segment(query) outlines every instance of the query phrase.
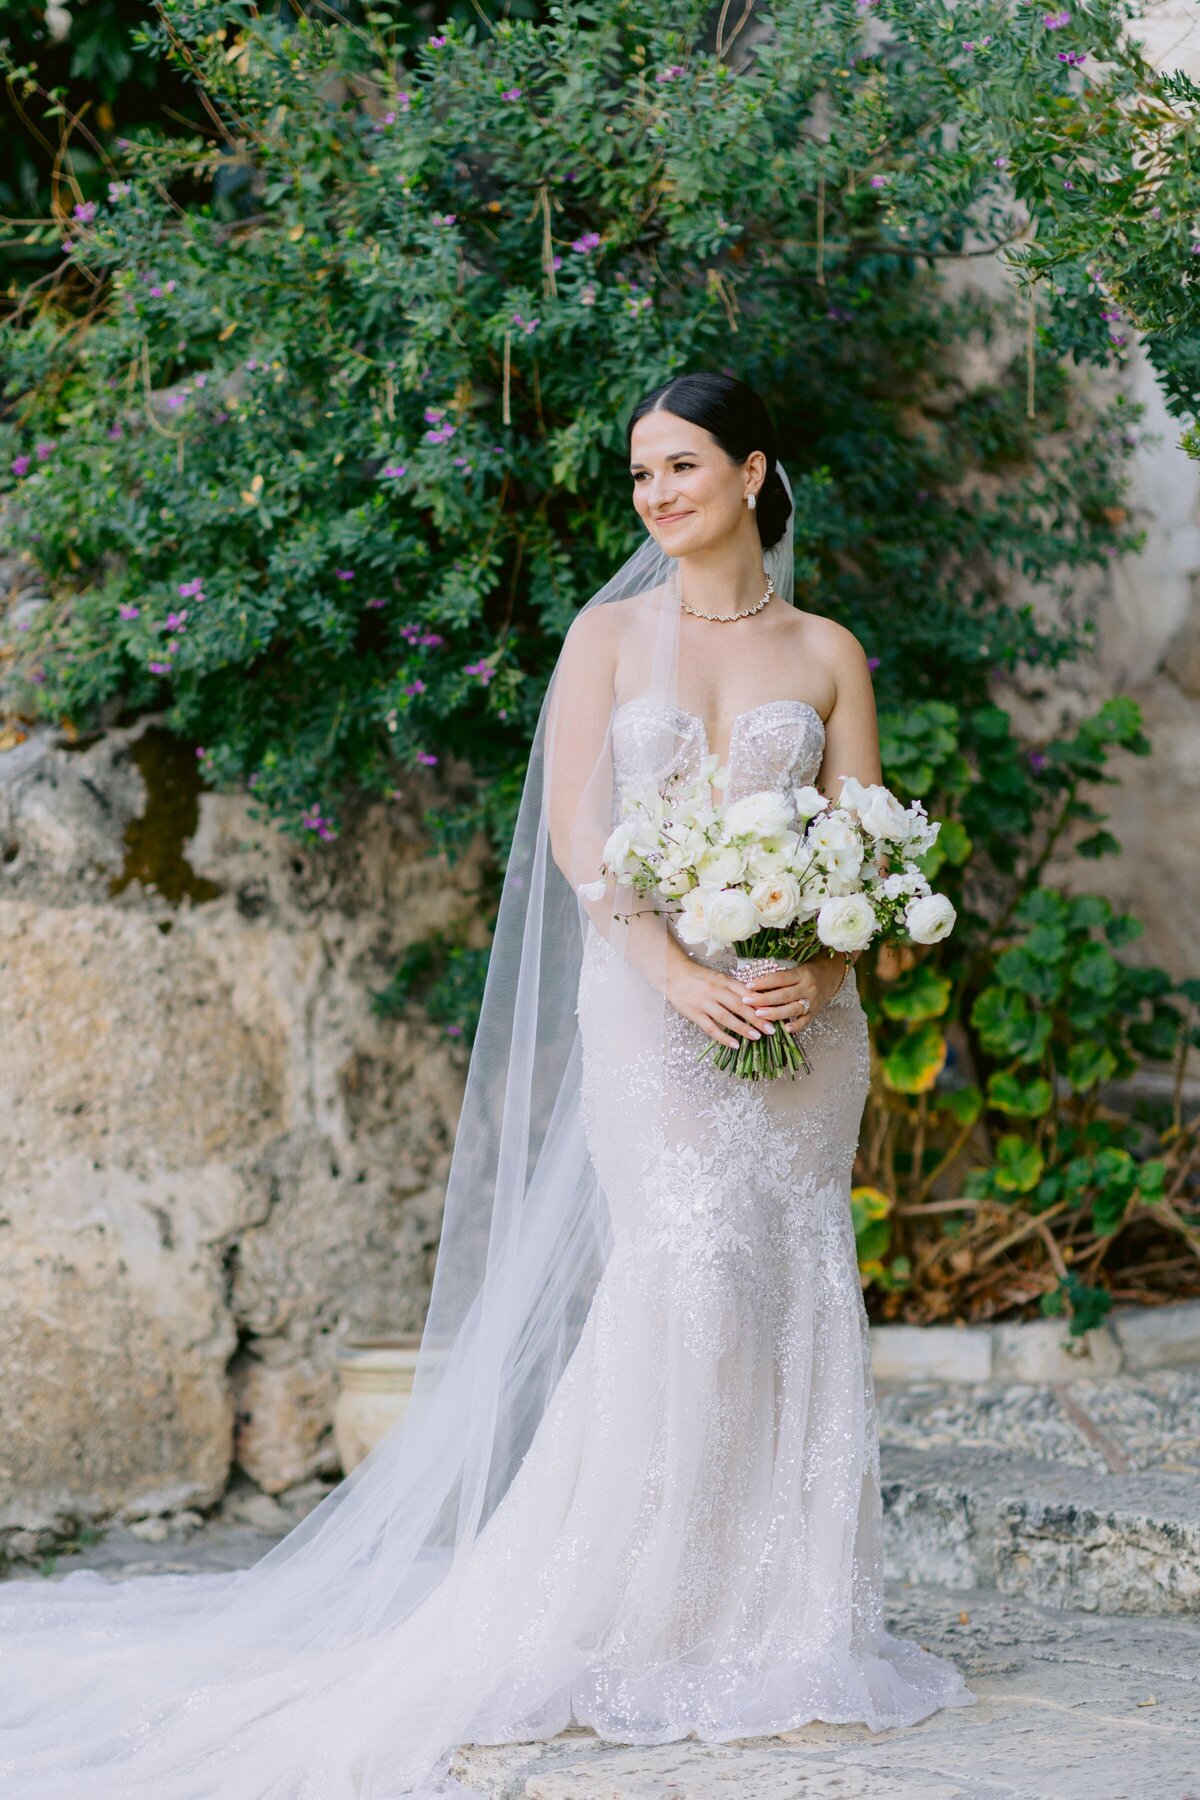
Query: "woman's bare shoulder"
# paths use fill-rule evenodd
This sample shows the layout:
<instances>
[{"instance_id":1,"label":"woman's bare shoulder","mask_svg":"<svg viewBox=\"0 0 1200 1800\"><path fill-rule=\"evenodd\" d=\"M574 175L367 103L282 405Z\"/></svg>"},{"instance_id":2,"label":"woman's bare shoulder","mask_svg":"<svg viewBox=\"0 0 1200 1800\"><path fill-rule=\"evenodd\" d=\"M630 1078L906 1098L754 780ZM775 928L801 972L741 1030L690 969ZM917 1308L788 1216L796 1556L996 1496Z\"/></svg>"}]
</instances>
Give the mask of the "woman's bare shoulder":
<instances>
[{"instance_id":1,"label":"woman's bare shoulder","mask_svg":"<svg viewBox=\"0 0 1200 1800\"><path fill-rule=\"evenodd\" d=\"M866 653L859 639L850 629L830 617L798 608L791 608L790 630L798 638L802 637L807 647L818 652L831 661L856 663L866 660Z\"/></svg>"}]
</instances>

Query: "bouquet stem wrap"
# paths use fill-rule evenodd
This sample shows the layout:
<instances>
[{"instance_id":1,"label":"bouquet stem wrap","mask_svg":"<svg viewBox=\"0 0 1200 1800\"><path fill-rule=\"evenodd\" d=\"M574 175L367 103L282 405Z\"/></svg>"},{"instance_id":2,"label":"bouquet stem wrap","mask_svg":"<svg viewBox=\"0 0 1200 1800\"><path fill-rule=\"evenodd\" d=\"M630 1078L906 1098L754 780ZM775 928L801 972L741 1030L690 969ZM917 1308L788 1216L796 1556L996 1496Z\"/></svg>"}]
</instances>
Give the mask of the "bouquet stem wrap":
<instances>
[{"instance_id":1,"label":"bouquet stem wrap","mask_svg":"<svg viewBox=\"0 0 1200 1800\"><path fill-rule=\"evenodd\" d=\"M796 1035L785 1029L782 1022L776 1020L774 1032L765 1032L758 1040L742 1040L735 1049L712 1040L698 1060L711 1059L715 1067L741 1077L764 1079L773 1079L786 1075L794 1078L801 1071L811 1074L811 1065ZM750 982L761 974L798 967L797 959L768 956L744 956L738 955L731 972L741 981Z\"/></svg>"}]
</instances>

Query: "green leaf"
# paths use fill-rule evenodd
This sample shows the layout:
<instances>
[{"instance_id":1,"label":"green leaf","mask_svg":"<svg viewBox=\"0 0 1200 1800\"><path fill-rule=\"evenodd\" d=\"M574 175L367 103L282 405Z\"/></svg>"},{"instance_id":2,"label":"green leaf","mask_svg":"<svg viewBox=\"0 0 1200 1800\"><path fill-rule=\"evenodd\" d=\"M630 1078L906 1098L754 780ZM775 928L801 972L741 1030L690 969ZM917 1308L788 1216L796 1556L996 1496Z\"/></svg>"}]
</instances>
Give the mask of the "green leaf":
<instances>
[{"instance_id":1,"label":"green leaf","mask_svg":"<svg viewBox=\"0 0 1200 1800\"><path fill-rule=\"evenodd\" d=\"M984 1104L984 1097L979 1087L972 1084L957 1088L940 1091L937 1096L938 1109L948 1114L959 1127L973 1124L981 1114Z\"/></svg>"},{"instance_id":2,"label":"green leaf","mask_svg":"<svg viewBox=\"0 0 1200 1800\"><path fill-rule=\"evenodd\" d=\"M947 1052L947 1039L935 1024L925 1023L908 1032L882 1061L884 1084L895 1091L913 1094L925 1092L932 1088L945 1063Z\"/></svg>"},{"instance_id":3,"label":"green leaf","mask_svg":"<svg viewBox=\"0 0 1200 1800\"><path fill-rule=\"evenodd\" d=\"M1032 1142L1015 1134L1004 1134L996 1144L996 1160L991 1174L996 1186L1004 1192L1025 1194L1029 1192L1039 1183L1045 1166L1043 1155Z\"/></svg>"},{"instance_id":4,"label":"green leaf","mask_svg":"<svg viewBox=\"0 0 1200 1800\"><path fill-rule=\"evenodd\" d=\"M1044 1116L1049 1110L1053 1099L1052 1084L1042 1076L1024 1083L1012 1073L996 1072L988 1079L987 1098L989 1107L1008 1115L1021 1118L1035 1118Z\"/></svg>"},{"instance_id":5,"label":"green leaf","mask_svg":"<svg viewBox=\"0 0 1200 1800\"><path fill-rule=\"evenodd\" d=\"M892 1019L916 1022L940 1016L946 1012L953 986L949 978L941 973L927 960L904 972L894 983L880 991L880 1006L885 1015Z\"/></svg>"},{"instance_id":6,"label":"green leaf","mask_svg":"<svg viewBox=\"0 0 1200 1800\"><path fill-rule=\"evenodd\" d=\"M1075 1091L1082 1092L1102 1081L1110 1079L1117 1067L1117 1059L1106 1045L1092 1042L1072 1044L1068 1055L1066 1071L1067 1080Z\"/></svg>"}]
</instances>

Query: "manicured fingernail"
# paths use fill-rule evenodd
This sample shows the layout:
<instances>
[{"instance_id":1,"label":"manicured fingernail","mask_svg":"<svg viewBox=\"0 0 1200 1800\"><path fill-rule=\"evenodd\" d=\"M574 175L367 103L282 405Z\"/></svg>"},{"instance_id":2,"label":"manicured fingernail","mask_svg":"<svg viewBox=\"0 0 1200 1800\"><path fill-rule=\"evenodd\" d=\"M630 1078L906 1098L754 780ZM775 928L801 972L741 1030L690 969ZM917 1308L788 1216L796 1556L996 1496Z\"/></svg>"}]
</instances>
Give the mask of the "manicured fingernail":
<instances>
[{"instance_id":1,"label":"manicured fingernail","mask_svg":"<svg viewBox=\"0 0 1200 1800\"><path fill-rule=\"evenodd\" d=\"M763 1021L763 1030L768 1033L773 1033L775 1029L775 1024L771 1021Z\"/></svg>"},{"instance_id":2,"label":"manicured fingernail","mask_svg":"<svg viewBox=\"0 0 1200 1800\"><path fill-rule=\"evenodd\" d=\"M762 1034L757 1031L750 1031L749 1035L750 1041L757 1041Z\"/></svg>"}]
</instances>

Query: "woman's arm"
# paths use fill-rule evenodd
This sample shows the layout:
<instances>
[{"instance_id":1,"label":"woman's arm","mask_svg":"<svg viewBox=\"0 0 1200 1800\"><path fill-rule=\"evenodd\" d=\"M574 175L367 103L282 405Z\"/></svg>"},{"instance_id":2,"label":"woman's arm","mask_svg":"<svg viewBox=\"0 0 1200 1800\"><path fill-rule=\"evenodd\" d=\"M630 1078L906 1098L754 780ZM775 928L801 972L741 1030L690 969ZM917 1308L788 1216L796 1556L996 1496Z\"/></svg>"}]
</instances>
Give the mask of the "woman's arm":
<instances>
[{"instance_id":1,"label":"woman's arm","mask_svg":"<svg viewBox=\"0 0 1200 1800\"><path fill-rule=\"evenodd\" d=\"M854 777L865 786L882 782L876 709L871 675L864 649L852 633L832 620L820 621L820 651L836 682L835 702L825 722L825 749L817 785L835 803L846 778ZM860 954L820 950L796 971L780 971L759 976L747 986L759 1002L758 1013L765 1020L779 1020L787 1030L801 1030L840 989L848 962L856 962ZM771 1004L760 1004L769 994ZM809 1002L805 1012L800 1001Z\"/></svg>"}]
</instances>

